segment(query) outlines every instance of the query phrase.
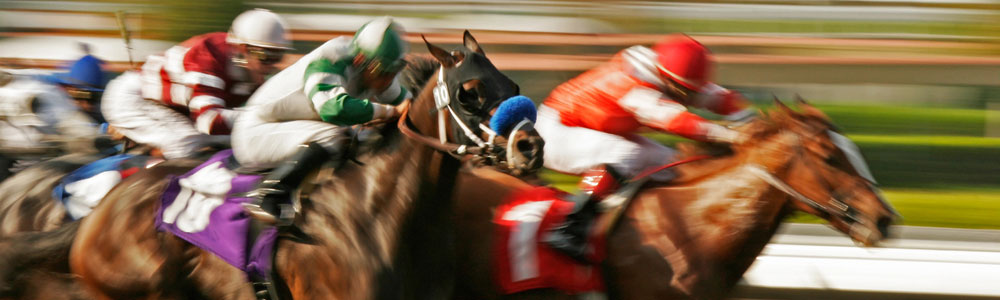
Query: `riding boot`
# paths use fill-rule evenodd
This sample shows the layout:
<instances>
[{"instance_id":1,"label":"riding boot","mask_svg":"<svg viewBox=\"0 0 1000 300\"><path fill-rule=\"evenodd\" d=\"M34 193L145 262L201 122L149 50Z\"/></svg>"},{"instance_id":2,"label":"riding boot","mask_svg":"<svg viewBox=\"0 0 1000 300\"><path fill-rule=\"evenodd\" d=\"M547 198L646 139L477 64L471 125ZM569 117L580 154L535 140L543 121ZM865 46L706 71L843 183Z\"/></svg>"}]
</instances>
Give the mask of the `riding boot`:
<instances>
[{"instance_id":1,"label":"riding boot","mask_svg":"<svg viewBox=\"0 0 1000 300\"><path fill-rule=\"evenodd\" d=\"M291 204L291 192L295 190L310 172L321 166L325 162L331 159L338 160L337 153L332 153L316 142L301 146L299 151L272 171L257 187L250 195L255 200L244 204L244 209L253 217L265 223L280 226L290 225L295 213Z\"/></svg>"},{"instance_id":2,"label":"riding boot","mask_svg":"<svg viewBox=\"0 0 1000 300\"><path fill-rule=\"evenodd\" d=\"M598 215L597 204L600 199L613 192L620 184L619 180L610 167L592 170L585 173L580 183L580 193L574 195L569 199L575 203L573 211L565 217L564 221L548 230L547 234L543 237L543 241L551 247L583 263L590 263L588 256L588 239L591 226Z\"/></svg>"}]
</instances>

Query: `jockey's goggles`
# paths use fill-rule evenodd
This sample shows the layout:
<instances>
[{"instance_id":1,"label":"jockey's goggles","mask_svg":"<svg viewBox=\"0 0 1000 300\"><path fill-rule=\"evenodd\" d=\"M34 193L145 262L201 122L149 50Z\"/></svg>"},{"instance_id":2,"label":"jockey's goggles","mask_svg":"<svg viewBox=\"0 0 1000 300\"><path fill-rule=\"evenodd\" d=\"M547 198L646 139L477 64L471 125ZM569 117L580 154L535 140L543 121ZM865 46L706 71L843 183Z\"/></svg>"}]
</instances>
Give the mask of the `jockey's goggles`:
<instances>
[{"instance_id":1,"label":"jockey's goggles","mask_svg":"<svg viewBox=\"0 0 1000 300\"><path fill-rule=\"evenodd\" d=\"M371 74L376 76L388 74L392 74L400 72L407 64L406 60L400 59L396 60L391 63L386 64L376 59L372 59L365 63L364 69Z\"/></svg>"},{"instance_id":2,"label":"jockey's goggles","mask_svg":"<svg viewBox=\"0 0 1000 300\"><path fill-rule=\"evenodd\" d=\"M96 92L91 91L86 89L82 89L71 86L66 86L65 90L68 95L72 98L78 100L89 101L93 101Z\"/></svg>"},{"instance_id":3,"label":"jockey's goggles","mask_svg":"<svg viewBox=\"0 0 1000 300\"><path fill-rule=\"evenodd\" d=\"M267 48L252 46L248 46L247 49L248 53L256 59L263 65L271 65L280 62L283 58L285 54L285 49L277 49Z\"/></svg>"}]
</instances>

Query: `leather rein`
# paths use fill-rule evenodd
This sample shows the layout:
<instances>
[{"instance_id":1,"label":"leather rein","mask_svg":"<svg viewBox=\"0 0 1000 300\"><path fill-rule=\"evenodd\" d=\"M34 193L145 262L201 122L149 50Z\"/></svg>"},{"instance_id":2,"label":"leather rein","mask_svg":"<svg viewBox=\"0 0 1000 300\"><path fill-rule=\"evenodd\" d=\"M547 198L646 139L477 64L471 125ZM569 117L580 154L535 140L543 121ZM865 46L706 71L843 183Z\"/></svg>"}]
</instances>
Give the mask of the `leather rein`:
<instances>
[{"instance_id":1,"label":"leather rein","mask_svg":"<svg viewBox=\"0 0 1000 300\"><path fill-rule=\"evenodd\" d=\"M436 150L450 154L454 156L461 156L467 154L479 155L489 153L492 146L470 146L453 143L441 140L421 134L414 129L412 124L409 120L408 115L410 109L407 107L399 118L397 126L400 131L407 137Z\"/></svg>"}]
</instances>

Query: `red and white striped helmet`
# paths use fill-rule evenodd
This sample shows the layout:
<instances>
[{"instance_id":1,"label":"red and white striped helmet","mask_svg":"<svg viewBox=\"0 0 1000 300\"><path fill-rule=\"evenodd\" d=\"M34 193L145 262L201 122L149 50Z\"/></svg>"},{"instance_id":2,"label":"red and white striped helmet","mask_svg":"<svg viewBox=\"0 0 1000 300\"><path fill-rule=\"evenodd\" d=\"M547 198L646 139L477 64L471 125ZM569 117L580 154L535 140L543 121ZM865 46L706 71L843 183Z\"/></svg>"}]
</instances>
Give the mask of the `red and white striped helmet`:
<instances>
[{"instance_id":1,"label":"red and white striped helmet","mask_svg":"<svg viewBox=\"0 0 1000 300\"><path fill-rule=\"evenodd\" d=\"M667 37L655 44L652 49L658 55L658 69L661 76L668 78L694 91L700 91L709 80L712 63L709 57L709 51L705 46L685 34L675 34Z\"/></svg>"}]
</instances>

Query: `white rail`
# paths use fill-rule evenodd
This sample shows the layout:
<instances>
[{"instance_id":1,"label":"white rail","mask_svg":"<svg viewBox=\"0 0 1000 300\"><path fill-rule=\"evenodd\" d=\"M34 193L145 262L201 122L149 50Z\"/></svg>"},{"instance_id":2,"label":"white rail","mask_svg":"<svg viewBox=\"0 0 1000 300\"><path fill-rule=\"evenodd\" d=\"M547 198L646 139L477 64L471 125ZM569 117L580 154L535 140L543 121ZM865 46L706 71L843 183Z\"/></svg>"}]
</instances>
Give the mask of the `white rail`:
<instances>
[{"instance_id":1,"label":"white rail","mask_svg":"<svg viewBox=\"0 0 1000 300\"><path fill-rule=\"evenodd\" d=\"M820 225L789 224L767 247L744 277L741 289L737 293L737 297L764 298L776 297L761 291L791 290L801 294L804 299L854 297L869 294L878 294L880 299L893 295L892 299L931 298L1000 298L1000 231L947 229L915 227L896 227L902 232L899 239L889 240L883 248L862 248L853 245L846 236ZM781 298L797 299L795 294L786 293Z\"/></svg>"}]
</instances>

